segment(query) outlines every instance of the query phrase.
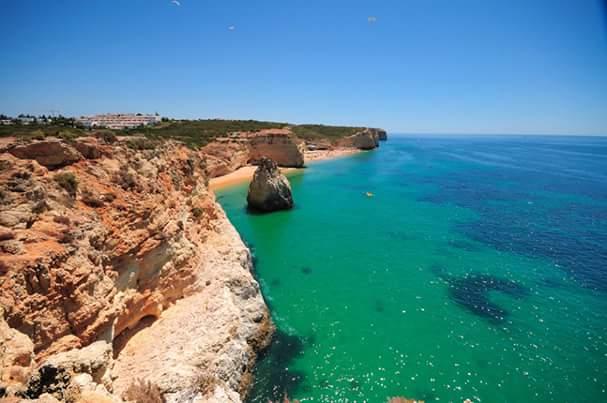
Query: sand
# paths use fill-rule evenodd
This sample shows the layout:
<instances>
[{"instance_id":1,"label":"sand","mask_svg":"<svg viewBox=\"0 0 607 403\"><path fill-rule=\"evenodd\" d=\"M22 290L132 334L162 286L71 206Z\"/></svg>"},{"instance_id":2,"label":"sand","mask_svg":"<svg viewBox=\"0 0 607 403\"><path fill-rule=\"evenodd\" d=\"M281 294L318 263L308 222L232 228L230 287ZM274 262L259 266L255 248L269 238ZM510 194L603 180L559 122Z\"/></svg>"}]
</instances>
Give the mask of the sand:
<instances>
[{"instance_id":1,"label":"sand","mask_svg":"<svg viewBox=\"0 0 607 403\"><path fill-rule=\"evenodd\" d=\"M211 190L215 190L249 181L251 180L255 171L256 167L251 165L252 166L245 166L240 168L235 171L228 174L213 178L209 179L209 187Z\"/></svg>"},{"instance_id":2,"label":"sand","mask_svg":"<svg viewBox=\"0 0 607 403\"><path fill-rule=\"evenodd\" d=\"M216 190L227 187L250 182L257 167L258 166L249 165L240 168L235 171L225 175L209 179L209 190ZM280 168L281 173L288 175L303 170L300 168Z\"/></svg>"},{"instance_id":3,"label":"sand","mask_svg":"<svg viewBox=\"0 0 607 403\"><path fill-rule=\"evenodd\" d=\"M308 162L324 160L331 159L352 155L361 152L361 150L353 148L334 148L336 149L327 150L305 151L305 161Z\"/></svg>"},{"instance_id":4,"label":"sand","mask_svg":"<svg viewBox=\"0 0 607 403\"><path fill-rule=\"evenodd\" d=\"M252 178L257 167L252 165L248 165L240 168L231 173L210 179L209 184L210 190L216 190L231 186L249 182ZM351 155L360 152L360 150L351 148L338 148L330 150L306 151L305 154L305 162L311 162L331 159ZM296 172L300 172L303 170L299 168L280 168L281 172L287 176Z\"/></svg>"}]
</instances>

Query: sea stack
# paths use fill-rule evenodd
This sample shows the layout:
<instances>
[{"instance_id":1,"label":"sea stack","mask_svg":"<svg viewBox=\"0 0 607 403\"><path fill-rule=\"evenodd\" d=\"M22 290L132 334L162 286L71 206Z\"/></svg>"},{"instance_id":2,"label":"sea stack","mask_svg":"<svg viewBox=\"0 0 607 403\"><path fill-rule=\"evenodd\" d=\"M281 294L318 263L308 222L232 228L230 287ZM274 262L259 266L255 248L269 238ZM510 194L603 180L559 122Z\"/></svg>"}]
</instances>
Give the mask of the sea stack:
<instances>
[{"instance_id":1,"label":"sea stack","mask_svg":"<svg viewBox=\"0 0 607 403\"><path fill-rule=\"evenodd\" d=\"M385 130L381 129L375 129L378 135L379 141L387 141L387 133Z\"/></svg>"},{"instance_id":2,"label":"sea stack","mask_svg":"<svg viewBox=\"0 0 607 403\"><path fill-rule=\"evenodd\" d=\"M279 210L289 209L293 207L293 200L290 185L286 177L280 172L276 163L271 159L264 157L259 160L259 165L250 184L247 197L248 207L253 210L268 212Z\"/></svg>"}]
</instances>

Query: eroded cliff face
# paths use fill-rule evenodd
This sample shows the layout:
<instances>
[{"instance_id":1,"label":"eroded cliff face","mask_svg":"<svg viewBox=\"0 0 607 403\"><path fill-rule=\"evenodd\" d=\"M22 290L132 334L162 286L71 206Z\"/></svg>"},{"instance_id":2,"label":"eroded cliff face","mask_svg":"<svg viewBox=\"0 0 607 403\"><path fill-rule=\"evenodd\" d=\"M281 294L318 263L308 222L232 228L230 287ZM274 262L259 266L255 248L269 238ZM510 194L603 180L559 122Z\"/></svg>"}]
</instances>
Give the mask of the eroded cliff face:
<instances>
[{"instance_id":1,"label":"eroded cliff face","mask_svg":"<svg viewBox=\"0 0 607 403\"><path fill-rule=\"evenodd\" d=\"M305 163L305 155L307 151L355 149L356 150L370 150L379 147L379 142L387 140L386 130L374 128L366 128L350 136L334 140L320 138L310 142L306 147L306 142L296 136L289 127L282 129L270 129L253 132L242 132L234 133L228 137L218 138L201 149L207 160L207 170L211 178L227 174L249 164L259 164L263 156L272 159L281 167L303 167Z\"/></svg>"},{"instance_id":2,"label":"eroded cliff face","mask_svg":"<svg viewBox=\"0 0 607 403\"><path fill-rule=\"evenodd\" d=\"M304 143L291 133L290 129L269 129L254 133L243 134L249 139L251 148L250 161L255 164L259 163L263 157L269 158L276 162L279 166L288 167L303 167L304 163Z\"/></svg>"},{"instance_id":3,"label":"eroded cliff face","mask_svg":"<svg viewBox=\"0 0 607 403\"><path fill-rule=\"evenodd\" d=\"M0 155L0 304L3 312L0 316L0 392L34 398L47 392L65 400L66 389L75 398L84 393L96 393L118 402L137 379L155 384L168 400L238 401L247 389L257 351L268 343L273 328L257 283L252 276L250 253L207 188L206 155L169 142L148 150L132 150L122 143L107 144L93 137L69 143L59 140L47 140L26 145L3 144ZM77 364L81 351L89 362L103 362L103 380L94 373L92 365ZM49 370L65 385L58 390L49 385ZM57 355L72 350L74 356L57 363Z\"/></svg>"},{"instance_id":4,"label":"eroded cliff face","mask_svg":"<svg viewBox=\"0 0 607 403\"><path fill-rule=\"evenodd\" d=\"M378 139L381 141L387 141L387 133L385 130L381 129L374 129L372 130L376 130L378 135Z\"/></svg>"},{"instance_id":5,"label":"eroded cliff face","mask_svg":"<svg viewBox=\"0 0 607 403\"><path fill-rule=\"evenodd\" d=\"M363 150L370 150L379 147L380 135L381 132L386 133L380 129L367 128L351 136L346 137L340 140L338 144L343 147L351 147Z\"/></svg>"},{"instance_id":6,"label":"eroded cliff face","mask_svg":"<svg viewBox=\"0 0 607 403\"><path fill-rule=\"evenodd\" d=\"M217 139L202 148L202 153L206 156L208 173L211 178L224 175L248 164L258 164L263 157L271 158L281 167L302 167L304 163L304 142L300 140L288 129L268 129L255 132L245 132L235 133L231 136Z\"/></svg>"},{"instance_id":7,"label":"eroded cliff face","mask_svg":"<svg viewBox=\"0 0 607 403\"><path fill-rule=\"evenodd\" d=\"M207 171L209 178L212 178L228 174L249 163L251 151L249 141L245 139L234 136L226 138L219 138L203 147L202 151L206 157L207 165Z\"/></svg>"}]
</instances>

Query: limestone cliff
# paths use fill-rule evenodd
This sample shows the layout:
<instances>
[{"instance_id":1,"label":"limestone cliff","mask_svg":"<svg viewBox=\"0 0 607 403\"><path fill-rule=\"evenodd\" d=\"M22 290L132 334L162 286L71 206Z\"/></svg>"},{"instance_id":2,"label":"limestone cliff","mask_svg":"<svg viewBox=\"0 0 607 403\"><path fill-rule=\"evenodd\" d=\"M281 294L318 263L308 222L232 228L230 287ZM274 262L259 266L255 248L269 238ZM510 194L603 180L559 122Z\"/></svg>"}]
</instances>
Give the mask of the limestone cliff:
<instances>
[{"instance_id":1,"label":"limestone cliff","mask_svg":"<svg viewBox=\"0 0 607 403\"><path fill-rule=\"evenodd\" d=\"M215 140L196 151L173 141L158 143L142 137L84 137L69 141L49 138L37 142L0 138L0 395L75 401L121 401L134 393L157 394L171 401L195 401L239 402L248 389L257 352L268 343L273 329L257 283L251 274L251 255L207 187L208 178L223 175L268 156L282 166L301 167L304 163L304 143L288 128L235 133ZM363 129L347 138L314 140L324 148L373 149L384 135L380 129Z\"/></svg>"},{"instance_id":2,"label":"limestone cliff","mask_svg":"<svg viewBox=\"0 0 607 403\"><path fill-rule=\"evenodd\" d=\"M235 133L228 137L218 138L201 149L208 162L207 170L210 178L224 175L248 164L258 164L263 157L271 158L281 167L302 167L304 163L304 143L300 140L288 129L266 129L255 132L241 132Z\"/></svg>"},{"instance_id":3,"label":"limestone cliff","mask_svg":"<svg viewBox=\"0 0 607 403\"><path fill-rule=\"evenodd\" d=\"M251 150L250 161L255 164L260 162L263 157L269 158L276 162L279 166L288 167L302 167L304 164L304 144L301 140L297 139L289 129L268 129L256 133L244 134L250 141Z\"/></svg>"},{"instance_id":4,"label":"limestone cliff","mask_svg":"<svg viewBox=\"0 0 607 403\"><path fill-rule=\"evenodd\" d=\"M350 149L357 150L369 150L379 147L379 141L387 140L386 130L373 128L364 128L353 134L341 138L321 137L316 137L312 140L303 140L297 137L290 127L280 129L266 129L253 132L234 132L230 136L217 138L201 149L207 160L207 168L210 178L227 174L248 164L258 164L263 157L272 158L280 167L304 167L306 153L312 152Z\"/></svg>"},{"instance_id":5,"label":"limestone cliff","mask_svg":"<svg viewBox=\"0 0 607 403\"><path fill-rule=\"evenodd\" d=\"M379 147L379 138L380 138L378 129L373 129L367 128L358 132L353 135L346 137L340 140L338 144L341 146L352 147L363 150L370 150Z\"/></svg>"},{"instance_id":6,"label":"limestone cliff","mask_svg":"<svg viewBox=\"0 0 607 403\"><path fill-rule=\"evenodd\" d=\"M387 133L386 131L382 129L372 129L376 131L378 135L378 139L381 141L387 141Z\"/></svg>"},{"instance_id":7,"label":"limestone cliff","mask_svg":"<svg viewBox=\"0 0 607 403\"><path fill-rule=\"evenodd\" d=\"M248 386L257 351L267 344L273 328L258 285L251 274L251 255L208 189L205 154L171 142L135 150L122 142L108 144L92 137L71 142L51 139L27 144L5 143L0 150L0 340L0 393L16 393L32 398L47 393L65 399L64 394L96 393L118 402L137 380L151 382L168 400L239 401ZM105 368L102 380L95 368Z\"/></svg>"},{"instance_id":8,"label":"limestone cliff","mask_svg":"<svg viewBox=\"0 0 607 403\"><path fill-rule=\"evenodd\" d=\"M251 150L249 140L235 136L224 138L219 138L203 147L202 151L206 157L207 163L207 171L209 178L225 175L236 170L241 167L247 165L250 159Z\"/></svg>"}]
</instances>

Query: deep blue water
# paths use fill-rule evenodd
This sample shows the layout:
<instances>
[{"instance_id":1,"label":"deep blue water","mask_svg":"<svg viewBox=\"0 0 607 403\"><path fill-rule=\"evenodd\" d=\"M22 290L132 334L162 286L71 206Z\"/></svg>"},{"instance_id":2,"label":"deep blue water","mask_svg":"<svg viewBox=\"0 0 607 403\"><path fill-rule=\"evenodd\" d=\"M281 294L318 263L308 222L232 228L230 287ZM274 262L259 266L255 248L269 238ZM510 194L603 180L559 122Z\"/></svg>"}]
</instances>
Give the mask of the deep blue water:
<instances>
[{"instance_id":1,"label":"deep blue water","mask_svg":"<svg viewBox=\"0 0 607 403\"><path fill-rule=\"evenodd\" d=\"M422 199L435 203L452 203L474 210L479 216L478 220L459 224L455 227L463 235L501 250L549 259L581 286L607 292L607 137L552 137L544 136L510 137L497 136L450 139L432 138L404 140L403 147L424 151L430 165L431 159L437 156L450 160L458 167L454 175L430 174L414 179L436 186L436 192Z\"/></svg>"}]
</instances>

